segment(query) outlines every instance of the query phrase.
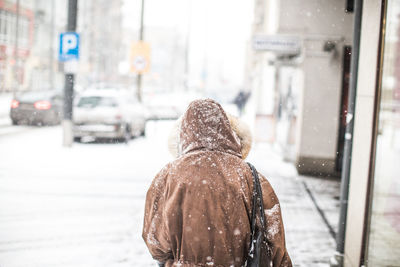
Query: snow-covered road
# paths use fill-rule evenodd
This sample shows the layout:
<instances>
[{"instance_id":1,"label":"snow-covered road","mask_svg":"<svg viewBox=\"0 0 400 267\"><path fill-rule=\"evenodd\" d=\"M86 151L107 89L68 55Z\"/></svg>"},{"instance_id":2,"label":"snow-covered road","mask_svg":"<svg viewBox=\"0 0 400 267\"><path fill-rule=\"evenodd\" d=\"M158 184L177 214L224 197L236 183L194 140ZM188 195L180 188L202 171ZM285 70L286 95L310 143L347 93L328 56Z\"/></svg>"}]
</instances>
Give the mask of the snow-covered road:
<instances>
[{"instance_id":1,"label":"snow-covered road","mask_svg":"<svg viewBox=\"0 0 400 267\"><path fill-rule=\"evenodd\" d=\"M172 158L167 150L167 136L172 123L172 121L148 122L145 138L137 138L126 144L102 144L96 143L76 144L71 148L62 147L62 134L61 127L14 128L22 126L10 126L12 133L0 134L0 267L61 267L65 266L78 267L95 267L156 266L142 241L141 234L145 195L153 177ZM266 175L275 189L281 202L283 218L285 224L288 250L295 266L328 266L329 257L333 255L335 243L302 184L307 185L323 210L329 222L335 227L337 222L339 185L337 181L321 179L299 177L291 163L284 162L276 149L266 144L256 144L247 159L254 164L260 172Z\"/></svg>"},{"instance_id":2,"label":"snow-covered road","mask_svg":"<svg viewBox=\"0 0 400 267\"><path fill-rule=\"evenodd\" d=\"M154 175L165 163L171 159L167 151L166 135L170 122L149 123L147 138L134 139L128 144L76 144L71 148L61 147L62 135L61 127L49 127L31 130L14 135L0 136L0 267L53 266L155 266L141 238L141 230L145 193Z\"/></svg>"}]
</instances>

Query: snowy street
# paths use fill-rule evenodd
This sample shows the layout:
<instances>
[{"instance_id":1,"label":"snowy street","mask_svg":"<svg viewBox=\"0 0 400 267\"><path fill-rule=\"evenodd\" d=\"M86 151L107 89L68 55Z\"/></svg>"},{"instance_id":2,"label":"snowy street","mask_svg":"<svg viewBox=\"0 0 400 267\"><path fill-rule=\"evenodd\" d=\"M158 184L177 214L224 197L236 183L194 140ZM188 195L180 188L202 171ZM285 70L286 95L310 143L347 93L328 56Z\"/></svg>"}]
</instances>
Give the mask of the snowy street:
<instances>
[{"instance_id":1,"label":"snowy street","mask_svg":"<svg viewBox=\"0 0 400 267\"><path fill-rule=\"evenodd\" d=\"M152 266L153 262L141 238L142 219L145 194L153 176L170 159L166 147L166 141L157 137L133 140L128 144L76 144L70 149L61 147L61 127L34 128L15 135L0 136L1 157L0 172L0 266L10 267L17 266ZM153 133L159 132L157 128L153 128Z\"/></svg>"},{"instance_id":2,"label":"snowy street","mask_svg":"<svg viewBox=\"0 0 400 267\"><path fill-rule=\"evenodd\" d=\"M167 150L167 135L172 121L148 122L146 137L133 139L129 144L95 143L75 143L71 149L62 147L62 134L61 127L42 127L10 126L2 128L18 129L18 133L9 134L0 132L0 267L61 266L87 267L116 266L156 266L141 239L142 221L145 195L153 177L172 157ZM255 144L248 160L267 176L280 198L286 231L286 240L289 253L295 266L326 266L335 249L335 243L307 191L311 192L330 224L335 228L337 224L339 181L297 176L295 169L291 163L283 162L277 149L265 144Z\"/></svg>"}]
</instances>

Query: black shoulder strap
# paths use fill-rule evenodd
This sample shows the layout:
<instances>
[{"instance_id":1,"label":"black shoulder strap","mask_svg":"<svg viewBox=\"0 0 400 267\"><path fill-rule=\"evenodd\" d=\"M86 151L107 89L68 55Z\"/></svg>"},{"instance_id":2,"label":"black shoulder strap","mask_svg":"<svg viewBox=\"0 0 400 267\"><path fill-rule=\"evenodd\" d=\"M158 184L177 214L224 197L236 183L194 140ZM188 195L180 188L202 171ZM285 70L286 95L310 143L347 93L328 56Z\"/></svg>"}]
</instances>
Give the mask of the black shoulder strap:
<instances>
[{"instance_id":1,"label":"black shoulder strap","mask_svg":"<svg viewBox=\"0 0 400 267\"><path fill-rule=\"evenodd\" d=\"M253 179L254 183L253 190L252 213L252 217L251 226L252 235L254 234L256 221L256 216L257 210L259 211L260 215L260 220L263 230L265 227L265 222L266 222L263 203L263 198L262 191L259 179L258 173L256 169L251 163L247 163L251 169L252 171Z\"/></svg>"},{"instance_id":2,"label":"black shoulder strap","mask_svg":"<svg viewBox=\"0 0 400 267\"><path fill-rule=\"evenodd\" d=\"M251 239L252 241L255 235L256 221L257 203L257 190L255 185L256 183L256 179L253 172L253 166L249 163L247 163L251 169L253 174L253 187L252 200L252 204L251 223Z\"/></svg>"}]
</instances>

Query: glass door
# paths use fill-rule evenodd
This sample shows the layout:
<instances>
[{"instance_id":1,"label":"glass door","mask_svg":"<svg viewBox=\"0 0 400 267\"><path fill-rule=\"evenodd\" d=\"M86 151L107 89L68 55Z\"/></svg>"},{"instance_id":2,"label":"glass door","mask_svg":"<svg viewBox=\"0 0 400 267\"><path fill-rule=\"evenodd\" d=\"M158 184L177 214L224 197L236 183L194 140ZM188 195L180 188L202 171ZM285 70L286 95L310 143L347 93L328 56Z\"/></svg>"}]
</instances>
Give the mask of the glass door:
<instances>
[{"instance_id":1,"label":"glass door","mask_svg":"<svg viewBox=\"0 0 400 267\"><path fill-rule=\"evenodd\" d=\"M386 5L386 27L384 27L383 36L384 48L382 66L383 65L380 88L380 101L378 104L378 124L376 146L374 178L372 182L371 193L372 198L369 212L370 218L369 224L368 241L366 248L365 266L400 266L400 1L396 0L387 0Z\"/></svg>"}]
</instances>

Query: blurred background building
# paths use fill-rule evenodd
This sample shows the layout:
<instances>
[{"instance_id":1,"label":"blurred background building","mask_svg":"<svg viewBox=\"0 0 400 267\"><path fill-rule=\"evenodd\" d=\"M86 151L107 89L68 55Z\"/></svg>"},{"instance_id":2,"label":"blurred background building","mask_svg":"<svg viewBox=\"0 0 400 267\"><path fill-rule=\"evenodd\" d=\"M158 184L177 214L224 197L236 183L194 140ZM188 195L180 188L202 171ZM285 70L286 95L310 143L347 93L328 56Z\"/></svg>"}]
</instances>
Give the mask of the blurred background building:
<instances>
[{"instance_id":1,"label":"blurred background building","mask_svg":"<svg viewBox=\"0 0 400 267\"><path fill-rule=\"evenodd\" d=\"M77 84L84 88L100 83L105 84L112 85L120 83L121 79L121 74L118 67L121 61L126 57L127 52L127 47L123 45L122 12L121 13L122 4L121 0L114 1L100 0L90 0L86 1L79 1L78 12L78 26L77 30L80 34L81 38L81 56L79 64L79 72Z\"/></svg>"},{"instance_id":2,"label":"blurred background building","mask_svg":"<svg viewBox=\"0 0 400 267\"><path fill-rule=\"evenodd\" d=\"M346 111L346 99L348 91L352 37L352 13L346 10L346 1L291 1L257 0L255 4L255 17L253 27L252 51L249 53L248 76L247 82L258 96L256 133L259 140L279 143L288 159L296 162L299 173L319 175L339 175L343 152L345 124L341 120Z\"/></svg>"},{"instance_id":3,"label":"blurred background building","mask_svg":"<svg viewBox=\"0 0 400 267\"><path fill-rule=\"evenodd\" d=\"M57 71L58 69L57 53L58 46L57 39L58 33L65 29L66 15L65 9L66 1L24 0L7 1L3 0L0 3L0 77L1 81L0 88L1 91L26 90L40 90L59 87L63 84L63 75Z\"/></svg>"}]
</instances>

